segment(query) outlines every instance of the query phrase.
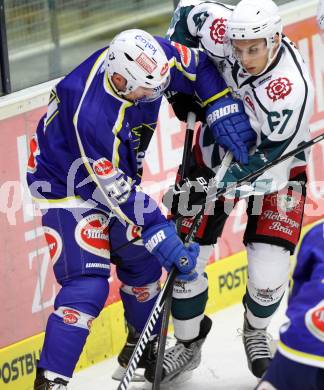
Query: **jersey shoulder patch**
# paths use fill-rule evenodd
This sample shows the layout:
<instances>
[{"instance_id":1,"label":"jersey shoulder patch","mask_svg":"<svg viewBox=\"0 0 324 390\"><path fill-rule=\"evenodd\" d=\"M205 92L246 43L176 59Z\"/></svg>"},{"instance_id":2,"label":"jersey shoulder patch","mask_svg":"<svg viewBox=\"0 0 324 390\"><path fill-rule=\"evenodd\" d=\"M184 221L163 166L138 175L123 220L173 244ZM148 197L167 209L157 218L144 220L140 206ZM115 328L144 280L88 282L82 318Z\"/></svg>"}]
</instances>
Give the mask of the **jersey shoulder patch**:
<instances>
[{"instance_id":1,"label":"jersey shoulder patch","mask_svg":"<svg viewBox=\"0 0 324 390\"><path fill-rule=\"evenodd\" d=\"M172 40L171 44L176 48L180 55L181 61L185 68L187 68L190 66L191 62L192 53L190 49L188 47L177 42L173 42Z\"/></svg>"},{"instance_id":2,"label":"jersey shoulder patch","mask_svg":"<svg viewBox=\"0 0 324 390\"><path fill-rule=\"evenodd\" d=\"M288 71L285 72L278 69L278 71L275 70L272 74L259 79L254 84L256 85L255 92L263 106L270 111L274 109L285 108L290 108L292 107L297 108L302 105L306 96L306 88L304 83L300 76Z\"/></svg>"},{"instance_id":3,"label":"jersey shoulder patch","mask_svg":"<svg viewBox=\"0 0 324 390\"><path fill-rule=\"evenodd\" d=\"M283 100L292 92L293 86L293 82L287 77L279 77L270 81L269 81L265 87L267 97L273 101L274 102L278 100Z\"/></svg>"},{"instance_id":4,"label":"jersey shoulder patch","mask_svg":"<svg viewBox=\"0 0 324 390\"><path fill-rule=\"evenodd\" d=\"M209 3L205 3L203 7L196 7L190 12L188 25L190 30L190 25L193 24L194 19L196 18L195 27L197 31L197 36L199 37L202 48L213 57L224 57L224 43L227 21L232 12L232 9L225 5ZM198 20L204 20L197 28L197 15L200 15ZM197 13L199 8L200 13Z\"/></svg>"}]
</instances>

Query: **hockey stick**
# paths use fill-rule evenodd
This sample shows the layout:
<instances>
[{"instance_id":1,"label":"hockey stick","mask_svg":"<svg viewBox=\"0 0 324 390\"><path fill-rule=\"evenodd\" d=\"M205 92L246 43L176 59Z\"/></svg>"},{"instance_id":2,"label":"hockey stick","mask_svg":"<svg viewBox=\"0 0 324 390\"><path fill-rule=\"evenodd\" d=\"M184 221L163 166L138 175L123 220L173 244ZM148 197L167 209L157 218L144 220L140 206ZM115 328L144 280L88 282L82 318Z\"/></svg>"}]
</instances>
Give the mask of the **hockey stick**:
<instances>
[{"instance_id":1,"label":"hockey stick","mask_svg":"<svg viewBox=\"0 0 324 390\"><path fill-rule=\"evenodd\" d=\"M177 272L176 268L174 267L169 274L167 279L153 308L131 357L123 377L117 389L118 390L127 390L129 383L130 383L135 372L139 361L148 342L154 327L158 320L159 316L162 311L167 299L169 299L170 305L172 301L170 298L172 298L173 285L176 278ZM162 336L164 339L162 347L163 349L159 346L157 358L156 367L159 363L159 368L155 367L155 376L153 386L155 386L155 390L159 389L163 365L163 361L166 337L167 336L168 324L171 306L164 310L164 317L166 317L165 321L162 325L163 332ZM221 166L216 177L220 182L232 160L232 155L228 152L224 158ZM186 236L185 242L189 242L194 232Z\"/></svg>"},{"instance_id":2,"label":"hockey stick","mask_svg":"<svg viewBox=\"0 0 324 390\"><path fill-rule=\"evenodd\" d=\"M152 390L159 390L162 376L163 366L163 361L168 330L169 319L171 310L173 287L173 282L171 286L170 284L170 289L167 293L165 301L160 332L158 342L157 358L156 360L154 374L154 380ZM194 130L196 119L196 114L192 112L189 112L187 118L187 125L184 146L181 166L179 174L180 174L180 181L184 179L186 176L189 168ZM178 235L180 233L181 225L181 218L179 218L176 223ZM175 279L172 275L173 280Z\"/></svg>"},{"instance_id":3,"label":"hockey stick","mask_svg":"<svg viewBox=\"0 0 324 390\"><path fill-rule=\"evenodd\" d=\"M148 342L154 327L157 322L161 312L168 299L171 305L171 301L174 281L176 277L177 271L175 267L171 269L171 270L157 300L154 305L152 310L138 341L135 349L130 359L123 377L117 389L118 390L126 390L136 370L139 361ZM187 129L185 141L183 158L182 160L181 173L184 177L185 169L189 166L190 156L189 149L191 150L196 115L189 112L187 122ZM166 334L162 336L162 329L160 335L158 354L162 354L162 361L157 362L155 363L160 365L160 378L162 373L162 365L166 340ZM164 319L164 325L167 330L169 317L169 313ZM170 312L171 307L170 305L169 311ZM135 239L131 241L137 241ZM159 386L159 381L157 385Z\"/></svg>"},{"instance_id":4,"label":"hockey stick","mask_svg":"<svg viewBox=\"0 0 324 390\"><path fill-rule=\"evenodd\" d=\"M173 267L161 291L157 300L154 305L150 315L143 330L136 347L131 357L127 368L117 390L127 390L129 383L130 383L138 364L139 360L143 353L145 347L149 340L149 338L163 308L165 298L169 289L173 285L176 275L176 271ZM238 182L231 186L217 190L214 197L222 195L231 190L237 187L238 184L242 184L248 182L253 178L263 173L268 169L277 164L284 161L289 158L310 147L324 139L324 133L309 141L304 143L292 151L266 164L255 172L248 175L244 178L240 179ZM197 222L203 214L202 210L196 217L192 225L188 235L191 237L192 233L196 227ZM132 241L138 240L140 238L137 238ZM176 218L180 218L179 214Z\"/></svg>"},{"instance_id":5,"label":"hockey stick","mask_svg":"<svg viewBox=\"0 0 324 390\"><path fill-rule=\"evenodd\" d=\"M223 188L219 190L220 192L216 191L214 198L225 194L225 193L235 189L238 185L242 185L248 183L252 179L262 174L267 170L304 150L323 140L324 138L324 133L314 138L309 141L303 143L298 147L290 152L284 155L279 157L271 162L269 162L265 165L254 172L241 179L237 182L227 188ZM136 236L135 238L120 246L114 249L111 253L114 253L128 246L128 245L137 241L141 238ZM173 219L174 221L183 216L180 214L176 214ZM201 216L202 212L200 212L199 217ZM210 201L213 202L215 199ZM198 213L196 217L198 217Z\"/></svg>"},{"instance_id":6,"label":"hockey stick","mask_svg":"<svg viewBox=\"0 0 324 390\"><path fill-rule=\"evenodd\" d=\"M154 380L152 390L159 390L162 376L163 368L163 361L168 328L169 319L171 310L172 299L173 285L166 297L166 301L164 305L163 315L160 334L159 339L159 344L156 363L155 370ZM221 181L225 174L233 159L233 155L228 151L224 157L215 177L215 185ZM182 168L180 172L180 179L183 179L186 175L189 164L190 158L190 153L191 147L187 146L183 156ZM189 119L189 114L188 117L188 124L186 138L191 136L189 140L191 146L192 141L193 130L190 132ZM196 232L192 230L191 234L186 235L184 242L187 243L193 238ZM181 217L177 221L179 222L178 231L179 233L181 226ZM185 146L187 145L185 141ZM188 155L186 158L186 154Z\"/></svg>"},{"instance_id":7,"label":"hockey stick","mask_svg":"<svg viewBox=\"0 0 324 390\"><path fill-rule=\"evenodd\" d=\"M158 320L160 314L163 308L168 291L172 288L177 272L175 268L173 268L170 273L155 303L139 339L130 359L127 367L123 377L117 389L118 390L127 390L128 386L131 381L137 367L139 360L142 355L145 348L148 342L154 327Z\"/></svg>"},{"instance_id":8,"label":"hockey stick","mask_svg":"<svg viewBox=\"0 0 324 390\"><path fill-rule=\"evenodd\" d=\"M190 228L188 235L192 235L192 231L196 228L204 214L204 210L216 200L220 195L225 195L238 187L246 184L250 184L251 180L256 178L272 167L292 157L319 142L324 141L324 133L306 142L304 142L299 146L293 150L273 160L268 162L263 166L232 184L225 188L217 188L218 183L214 184L216 181L214 177L212 184L208 189L207 195L206 202L204 206L201 210L196 216ZM180 218L180 215L176 215L175 218ZM208 194L208 193L211 188L212 192Z\"/></svg>"}]
</instances>

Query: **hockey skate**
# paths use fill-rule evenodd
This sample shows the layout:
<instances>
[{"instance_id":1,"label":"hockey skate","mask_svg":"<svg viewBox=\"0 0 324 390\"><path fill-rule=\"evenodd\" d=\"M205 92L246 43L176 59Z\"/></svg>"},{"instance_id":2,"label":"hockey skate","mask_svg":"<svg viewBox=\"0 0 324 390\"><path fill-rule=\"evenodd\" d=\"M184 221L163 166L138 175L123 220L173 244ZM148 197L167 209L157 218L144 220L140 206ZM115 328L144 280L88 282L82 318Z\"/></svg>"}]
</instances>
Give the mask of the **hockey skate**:
<instances>
[{"instance_id":1,"label":"hockey skate","mask_svg":"<svg viewBox=\"0 0 324 390\"><path fill-rule=\"evenodd\" d=\"M250 370L256 378L261 378L268 368L270 364L272 359L272 355L269 343L272 339L271 335L267 333L266 329L256 329L251 326L248 321L244 314L244 322L242 336L244 346L248 364Z\"/></svg>"},{"instance_id":2,"label":"hockey skate","mask_svg":"<svg viewBox=\"0 0 324 390\"><path fill-rule=\"evenodd\" d=\"M119 354L117 359L119 364L119 366L112 375L112 379L116 380L121 381L126 370L129 361L135 348L137 343L140 336L133 327L129 324L127 324L128 330L128 336L125 344L123 348ZM144 370L147 366L150 359L155 361L157 350L157 336L148 343L140 359L135 373L132 379L133 382L145 382L144 374Z\"/></svg>"},{"instance_id":3,"label":"hockey skate","mask_svg":"<svg viewBox=\"0 0 324 390\"><path fill-rule=\"evenodd\" d=\"M34 390L66 390L68 382L64 380L61 378L55 378L54 380L50 380L46 378L45 379L44 370L41 368L37 368L36 379L35 377L34 386Z\"/></svg>"},{"instance_id":4,"label":"hockey skate","mask_svg":"<svg viewBox=\"0 0 324 390\"><path fill-rule=\"evenodd\" d=\"M201 322L199 335L193 340L184 342L179 340L177 342L174 346L166 350L163 363L161 382L162 385L172 382L175 384L178 382L182 382L190 378L194 369L198 367L201 361L201 351L203 343L204 343L212 325L212 321L209 317L205 316ZM151 360L151 364L145 369L145 379L152 384L154 382L155 362Z\"/></svg>"}]
</instances>

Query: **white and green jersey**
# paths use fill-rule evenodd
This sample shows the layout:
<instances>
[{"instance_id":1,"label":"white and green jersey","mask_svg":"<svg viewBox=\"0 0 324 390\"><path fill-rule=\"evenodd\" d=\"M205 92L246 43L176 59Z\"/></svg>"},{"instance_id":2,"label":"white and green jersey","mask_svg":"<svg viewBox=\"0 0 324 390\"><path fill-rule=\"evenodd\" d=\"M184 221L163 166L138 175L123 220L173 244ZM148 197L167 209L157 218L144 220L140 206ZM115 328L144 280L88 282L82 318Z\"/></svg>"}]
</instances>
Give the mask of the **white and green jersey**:
<instances>
[{"instance_id":1,"label":"white and green jersey","mask_svg":"<svg viewBox=\"0 0 324 390\"><path fill-rule=\"evenodd\" d=\"M259 168L268 162L296 148L300 143L309 139L309 123L313 107L314 91L309 72L300 54L294 45L287 37L283 37L281 47L275 60L264 73L258 76L252 76L244 70L230 52L229 45L224 44L224 39L216 41L214 47L205 43L211 40L214 25L212 21L221 20L225 23L231 11L229 6L218 3L195 1L181 1L175 13L168 31L168 36L190 46L191 42L195 42L196 47L205 48L206 52L214 61L234 95L243 101L252 126L257 134L257 148L251 151L250 162L247 166L234 167L232 172L238 180ZM307 160L307 153L302 152L294 157L274 167L258 178L258 182L271 179L275 188L282 188L288 180L304 170ZM218 157L224 154L219 148L212 144L212 138L207 129L200 133L200 143L204 163L215 170L220 161ZM233 175L227 179L233 182Z\"/></svg>"}]
</instances>

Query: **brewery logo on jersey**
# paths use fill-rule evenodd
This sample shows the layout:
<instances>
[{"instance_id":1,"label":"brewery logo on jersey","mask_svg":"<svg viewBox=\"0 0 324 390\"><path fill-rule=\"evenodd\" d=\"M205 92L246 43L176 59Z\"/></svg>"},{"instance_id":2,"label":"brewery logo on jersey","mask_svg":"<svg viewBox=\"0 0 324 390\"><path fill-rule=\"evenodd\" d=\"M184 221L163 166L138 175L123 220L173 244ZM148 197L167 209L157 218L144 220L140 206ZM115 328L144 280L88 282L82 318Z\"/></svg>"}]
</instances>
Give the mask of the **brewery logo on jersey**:
<instances>
[{"instance_id":1,"label":"brewery logo on jersey","mask_svg":"<svg viewBox=\"0 0 324 390\"><path fill-rule=\"evenodd\" d=\"M109 258L110 248L108 232L109 228L109 221L107 217L103 214L98 213L94 213L80 220L76 227L75 232L75 239L79 246L85 250L98 256L103 257L107 259Z\"/></svg>"}]
</instances>

